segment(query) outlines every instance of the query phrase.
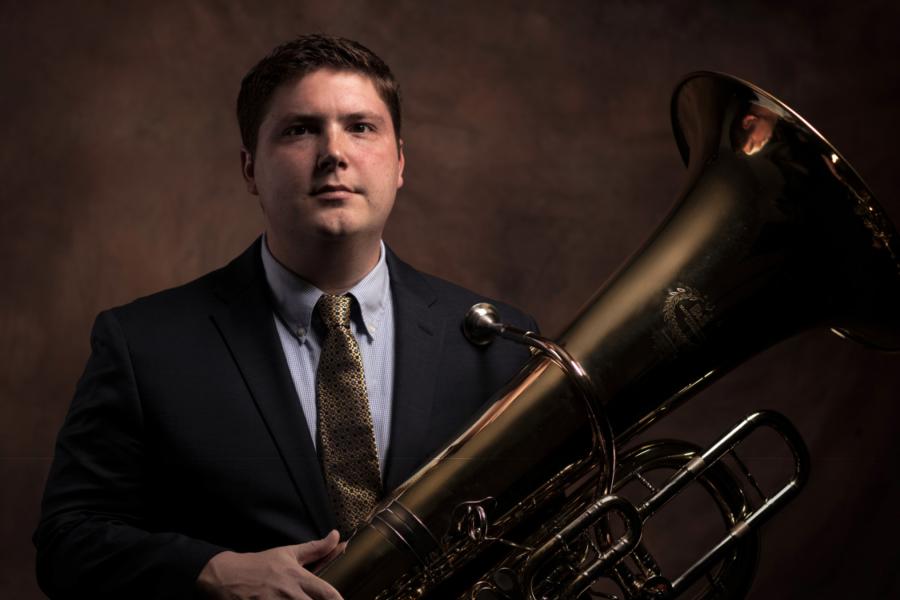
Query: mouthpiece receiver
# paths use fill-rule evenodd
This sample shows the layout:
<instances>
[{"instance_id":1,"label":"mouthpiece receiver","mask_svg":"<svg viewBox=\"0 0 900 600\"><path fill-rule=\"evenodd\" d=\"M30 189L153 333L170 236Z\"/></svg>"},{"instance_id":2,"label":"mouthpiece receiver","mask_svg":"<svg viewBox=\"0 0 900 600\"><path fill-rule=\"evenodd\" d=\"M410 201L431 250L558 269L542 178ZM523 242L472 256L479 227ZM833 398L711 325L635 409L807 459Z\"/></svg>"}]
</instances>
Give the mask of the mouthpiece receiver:
<instances>
[{"instance_id":1,"label":"mouthpiece receiver","mask_svg":"<svg viewBox=\"0 0 900 600\"><path fill-rule=\"evenodd\" d=\"M504 327L500 320L499 314L495 307L489 303L477 303L470 308L465 317L463 323L463 331L465 336L472 344L480 346L485 346L491 343L497 335L501 333Z\"/></svg>"}]
</instances>

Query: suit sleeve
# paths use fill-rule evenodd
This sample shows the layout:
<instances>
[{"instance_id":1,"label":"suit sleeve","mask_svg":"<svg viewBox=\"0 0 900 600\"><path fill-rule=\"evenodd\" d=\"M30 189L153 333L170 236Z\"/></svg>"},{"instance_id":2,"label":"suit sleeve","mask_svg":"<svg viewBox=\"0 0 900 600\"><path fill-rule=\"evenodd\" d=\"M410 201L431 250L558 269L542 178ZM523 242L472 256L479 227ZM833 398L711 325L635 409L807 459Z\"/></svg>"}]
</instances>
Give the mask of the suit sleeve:
<instances>
[{"instance_id":1,"label":"suit sleeve","mask_svg":"<svg viewBox=\"0 0 900 600\"><path fill-rule=\"evenodd\" d=\"M142 408L126 338L113 312L100 313L92 331L90 357L57 440L54 458L44 494L41 520L33 538L37 551L37 578L42 589L52 598L191 598L197 576L209 559L225 548L154 527L147 489L148 450L143 427Z\"/></svg>"}]
</instances>

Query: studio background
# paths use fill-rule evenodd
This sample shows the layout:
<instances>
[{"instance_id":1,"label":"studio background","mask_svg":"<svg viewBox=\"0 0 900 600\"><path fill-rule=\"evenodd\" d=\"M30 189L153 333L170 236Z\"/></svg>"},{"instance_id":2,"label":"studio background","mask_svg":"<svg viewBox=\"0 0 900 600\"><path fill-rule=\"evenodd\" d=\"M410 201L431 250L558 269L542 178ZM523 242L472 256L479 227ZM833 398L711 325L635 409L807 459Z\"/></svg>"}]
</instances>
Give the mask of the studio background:
<instances>
[{"instance_id":1,"label":"studio background","mask_svg":"<svg viewBox=\"0 0 900 600\"><path fill-rule=\"evenodd\" d=\"M299 33L325 31L359 40L387 60L403 91L406 179L385 238L398 254L416 267L518 305L535 316L546 334L557 334L601 283L643 242L667 212L685 177L669 123L669 96L682 75L697 69L721 70L747 79L781 97L828 137L860 172L895 223L900 222L900 172L893 161L900 128L897 106L900 9L888 2L744 3L564 2L185 2L3 2L0 6L0 104L5 142L0 147L0 258L5 284L0 300L0 597L42 598L33 576L34 551L30 542L55 439L88 352L89 328L100 310L192 279L227 262L251 243L261 229L260 209L241 181L234 103L241 76L274 45ZM900 357L876 354L818 330L787 341L744 364L695 398L654 432L707 443L753 408L774 408L792 418L811 448L815 471L805 493L765 528L759 575L750 598L889 598L900 592L895 566L900 528L894 509L900 497L893 459L898 456Z\"/></svg>"}]
</instances>

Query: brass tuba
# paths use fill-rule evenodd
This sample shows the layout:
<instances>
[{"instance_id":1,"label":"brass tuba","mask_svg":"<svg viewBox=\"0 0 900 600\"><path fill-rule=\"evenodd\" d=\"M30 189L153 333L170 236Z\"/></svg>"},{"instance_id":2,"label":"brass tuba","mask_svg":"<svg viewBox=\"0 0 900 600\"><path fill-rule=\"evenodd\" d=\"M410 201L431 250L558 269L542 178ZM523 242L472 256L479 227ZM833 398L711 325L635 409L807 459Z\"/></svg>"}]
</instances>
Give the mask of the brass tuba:
<instances>
[{"instance_id":1,"label":"brass tuba","mask_svg":"<svg viewBox=\"0 0 900 600\"><path fill-rule=\"evenodd\" d=\"M635 435L731 368L774 343L812 327L827 326L840 335L883 350L900 348L900 248L895 230L853 168L811 125L771 94L729 75L703 72L688 75L677 87L670 107L676 140L689 175L671 213L645 244L598 292L556 342L505 326L489 306L477 305L466 318L466 331L473 343L489 343L498 336L530 345L535 356L472 425L384 501L352 539L345 553L320 573L349 600L438 598L497 599L577 598L603 577L613 580L626 598L672 598L690 589L701 597L742 597L749 588L756 558L755 529L803 486L809 467L804 441L785 418L773 412L753 413L706 451L681 442L652 442L616 456ZM663 573L641 539L642 523L689 481L698 480L719 506L728 535L680 576ZM720 461L752 430L768 426L781 436L794 458L795 472L781 489L752 502L752 475ZM631 480L647 481L646 473L656 468L675 471L645 499L632 503L616 493ZM699 592L690 586L710 571L709 582Z\"/></svg>"}]
</instances>

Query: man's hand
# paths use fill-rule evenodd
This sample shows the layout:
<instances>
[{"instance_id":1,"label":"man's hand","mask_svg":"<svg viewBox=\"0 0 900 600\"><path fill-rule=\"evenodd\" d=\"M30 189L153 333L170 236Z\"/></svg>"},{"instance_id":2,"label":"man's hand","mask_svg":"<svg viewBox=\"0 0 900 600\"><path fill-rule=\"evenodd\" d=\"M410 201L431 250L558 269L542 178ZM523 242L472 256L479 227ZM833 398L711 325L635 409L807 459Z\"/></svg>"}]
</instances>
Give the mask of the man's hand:
<instances>
[{"instance_id":1,"label":"man's hand","mask_svg":"<svg viewBox=\"0 0 900 600\"><path fill-rule=\"evenodd\" d=\"M227 551L216 555L207 563L197 579L197 585L204 597L220 600L260 599L323 600L341 600L340 594L330 585L313 574L316 564L329 561L342 551L344 544L340 544L338 531L333 531L324 538L307 543L279 547L256 553L238 553ZM307 565L313 565L313 570L306 569Z\"/></svg>"}]
</instances>

